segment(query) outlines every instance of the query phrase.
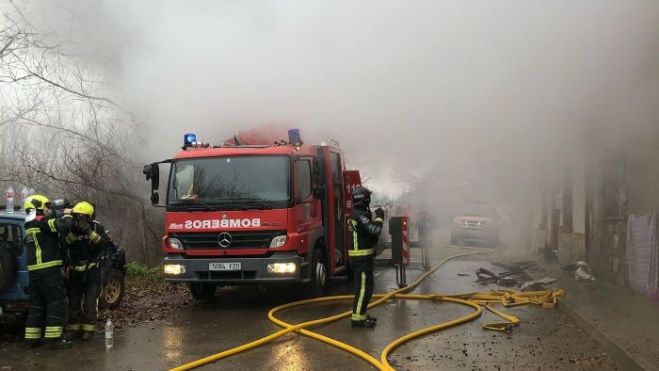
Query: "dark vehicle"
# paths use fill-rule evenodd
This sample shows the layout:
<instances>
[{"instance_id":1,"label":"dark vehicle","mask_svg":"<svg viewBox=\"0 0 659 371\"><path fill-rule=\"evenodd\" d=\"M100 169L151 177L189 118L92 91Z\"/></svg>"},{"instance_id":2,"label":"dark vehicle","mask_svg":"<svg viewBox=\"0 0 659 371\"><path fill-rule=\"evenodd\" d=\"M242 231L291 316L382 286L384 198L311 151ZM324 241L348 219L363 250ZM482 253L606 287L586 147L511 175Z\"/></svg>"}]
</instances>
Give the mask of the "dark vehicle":
<instances>
[{"instance_id":1,"label":"dark vehicle","mask_svg":"<svg viewBox=\"0 0 659 371\"><path fill-rule=\"evenodd\" d=\"M102 272L104 283L99 301L99 308L104 309L115 309L122 302L125 286L126 263L125 250L113 244L104 255L100 265Z\"/></svg>"},{"instance_id":2,"label":"dark vehicle","mask_svg":"<svg viewBox=\"0 0 659 371\"><path fill-rule=\"evenodd\" d=\"M500 240L497 213L496 208L490 205L479 203L465 206L458 215L454 218L451 233L451 244L457 244L476 243L494 246L498 245Z\"/></svg>"},{"instance_id":3,"label":"dark vehicle","mask_svg":"<svg viewBox=\"0 0 659 371\"><path fill-rule=\"evenodd\" d=\"M0 322L15 322L29 307L29 297L27 293L28 282L29 283L27 270L26 255L24 244L24 226L26 214L22 212L7 213L4 208L0 212Z\"/></svg>"}]
</instances>

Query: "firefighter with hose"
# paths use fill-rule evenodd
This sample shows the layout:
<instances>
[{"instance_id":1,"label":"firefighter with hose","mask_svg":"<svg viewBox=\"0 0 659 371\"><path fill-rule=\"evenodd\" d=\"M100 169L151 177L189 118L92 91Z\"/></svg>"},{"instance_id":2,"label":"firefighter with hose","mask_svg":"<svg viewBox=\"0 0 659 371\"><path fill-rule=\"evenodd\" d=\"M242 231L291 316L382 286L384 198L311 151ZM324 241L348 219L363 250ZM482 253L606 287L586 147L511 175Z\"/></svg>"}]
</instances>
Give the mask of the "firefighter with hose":
<instances>
[{"instance_id":1,"label":"firefighter with hose","mask_svg":"<svg viewBox=\"0 0 659 371\"><path fill-rule=\"evenodd\" d=\"M383 209L379 208L375 210L376 219L372 219L371 211L369 207L371 191L362 186L357 186L352 192L353 210L349 220L349 230L352 235L352 243L348 253L350 261L350 267L354 273L355 291L351 321L352 327L359 327L374 328L378 320L366 314L367 308L373 294L374 284L373 272L374 268L375 247L382 230L384 215Z\"/></svg>"}]
</instances>

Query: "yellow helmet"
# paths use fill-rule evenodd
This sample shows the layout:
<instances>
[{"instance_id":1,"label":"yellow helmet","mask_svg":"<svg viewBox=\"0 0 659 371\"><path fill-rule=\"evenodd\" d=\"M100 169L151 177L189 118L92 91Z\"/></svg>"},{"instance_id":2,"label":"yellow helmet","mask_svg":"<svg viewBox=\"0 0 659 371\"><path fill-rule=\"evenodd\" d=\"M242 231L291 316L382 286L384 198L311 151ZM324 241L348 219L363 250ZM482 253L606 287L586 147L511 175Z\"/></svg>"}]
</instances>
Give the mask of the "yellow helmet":
<instances>
[{"instance_id":1,"label":"yellow helmet","mask_svg":"<svg viewBox=\"0 0 659 371\"><path fill-rule=\"evenodd\" d=\"M34 209L41 211L43 211L45 207L49 207L50 201L46 196L36 194L32 195L25 200L23 204L23 207L25 210Z\"/></svg>"},{"instance_id":2,"label":"yellow helmet","mask_svg":"<svg viewBox=\"0 0 659 371\"><path fill-rule=\"evenodd\" d=\"M78 203L72 208L72 213L77 214L81 214L86 215L92 218L94 214L94 208L92 204L86 201L82 201Z\"/></svg>"}]
</instances>

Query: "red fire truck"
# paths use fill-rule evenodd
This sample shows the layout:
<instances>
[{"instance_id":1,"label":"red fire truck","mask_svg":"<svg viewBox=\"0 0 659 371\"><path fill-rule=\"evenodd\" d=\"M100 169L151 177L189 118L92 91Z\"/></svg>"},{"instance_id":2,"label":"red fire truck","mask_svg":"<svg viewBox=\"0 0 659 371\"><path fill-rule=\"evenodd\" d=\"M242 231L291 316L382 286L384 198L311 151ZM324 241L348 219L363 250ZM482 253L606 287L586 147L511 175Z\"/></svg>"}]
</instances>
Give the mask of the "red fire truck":
<instances>
[{"instance_id":1,"label":"red fire truck","mask_svg":"<svg viewBox=\"0 0 659 371\"><path fill-rule=\"evenodd\" d=\"M287 140L273 140L276 134L257 131L240 134L216 146L199 142L194 134L185 134L182 150L171 159L146 165L144 170L147 180L151 180L151 202L159 204L159 164L170 164L166 201L165 234L162 240L165 280L172 282L188 282L194 298L212 299L219 284L266 284L278 282L304 284L312 295L322 295L328 277L346 273L348 240L346 219L351 211L351 190L361 182L359 172L346 170L343 155L337 143L314 145L303 144L297 129L289 130Z\"/></svg>"}]
</instances>

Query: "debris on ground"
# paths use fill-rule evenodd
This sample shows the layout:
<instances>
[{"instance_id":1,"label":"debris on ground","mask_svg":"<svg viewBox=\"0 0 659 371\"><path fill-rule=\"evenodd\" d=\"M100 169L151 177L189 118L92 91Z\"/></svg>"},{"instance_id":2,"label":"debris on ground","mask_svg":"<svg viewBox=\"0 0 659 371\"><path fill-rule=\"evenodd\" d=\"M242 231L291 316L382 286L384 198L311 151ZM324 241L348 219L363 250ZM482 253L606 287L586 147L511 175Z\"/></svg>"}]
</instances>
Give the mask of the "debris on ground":
<instances>
[{"instance_id":1,"label":"debris on ground","mask_svg":"<svg viewBox=\"0 0 659 371\"><path fill-rule=\"evenodd\" d=\"M498 275L486 269L481 267L475 272L476 276L478 277L478 281L484 281L491 280L496 281Z\"/></svg>"},{"instance_id":2,"label":"debris on ground","mask_svg":"<svg viewBox=\"0 0 659 371\"><path fill-rule=\"evenodd\" d=\"M595 281L595 278L589 266L586 262L582 261L576 262L575 279L577 281Z\"/></svg>"},{"instance_id":3,"label":"debris on ground","mask_svg":"<svg viewBox=\"0 0 659 371\"><path fill-rule=\"evenodd\" d=\"M509 287L517 286L518 284L518 280L512 277L503 277L497 281L498 286Z\"/></svg>"},{"instance_id":4,"label":"debris on ground","mask_svg":"<svg viewBox=\"0 0 659 371\"><path fill-rule=\"evenodd\" d=\"M172 284L161 282L161 283L142 286L135 286L126 288L122 302L119 307L113 310L105 310L99 313L98 324L104 325L108 317L112 318L115 328L132 327L142 324L167 319L183 309L192 305L194 301L185 285L181 284Z\"/></svg>"},{"instance_id":5,"label":"debris on ground","mask_svg":"<svg viewBox=\"0 0 659 371\"><path fill-rule=\"evenodd\" d=\"M550 284L556 281L556 279L555 278L547 277L543 277L545 278L525 282L520 288L520 290L525 291L541 291L546 289L546 285Z\"/></svg>"},{"instance_id":6,"label":"debris on ground","mask_svg":"<svg viewBox=\"0 0 659 371\"><path fill-rule=\"evenodd\" d=\"M458 273L457 276L463 277L467 277L471 275L463 273Z\"/></svg>"},{"instance_id":7,"label":"debris on ground","mask_svg":"<svg viewBox=\"0 0 659 371\"><path fill-rule=\"evenodd\" d=\"M508 270L500 273L495 273L485 268L479 268L476 272L477 279L476 282L484 285L494 283L502 287L519 287L520 282L528 281L530 278L525 270L534 266L536 264L532 262L521 262L512 264L493 263L494 265Z\"/></svg>"}]
</instances>

